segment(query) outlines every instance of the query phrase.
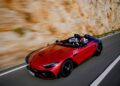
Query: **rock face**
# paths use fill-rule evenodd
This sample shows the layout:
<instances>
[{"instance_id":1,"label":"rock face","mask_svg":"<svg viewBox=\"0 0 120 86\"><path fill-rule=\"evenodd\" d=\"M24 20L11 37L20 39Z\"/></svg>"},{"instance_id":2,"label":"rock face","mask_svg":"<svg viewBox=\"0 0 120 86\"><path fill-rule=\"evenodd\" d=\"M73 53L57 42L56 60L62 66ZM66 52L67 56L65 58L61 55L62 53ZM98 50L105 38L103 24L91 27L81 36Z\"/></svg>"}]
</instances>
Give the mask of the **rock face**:
<instances>
[{"instance_id":1,"label":"rock face","mask_svg":"<svg viewBox=\"0 0 120 86\"><path fill-rule=\"evenodd\" d=\"M6 68L23 62L25 56L31 51L47 44L47 43L51 43L55 41L57 39L62 39L72 35L75 33L84 34L88 33L92 35L96 35L108 32L112 30L120 28L120 0L0 0L0 69Z\"/></svg>"}]
</instances>

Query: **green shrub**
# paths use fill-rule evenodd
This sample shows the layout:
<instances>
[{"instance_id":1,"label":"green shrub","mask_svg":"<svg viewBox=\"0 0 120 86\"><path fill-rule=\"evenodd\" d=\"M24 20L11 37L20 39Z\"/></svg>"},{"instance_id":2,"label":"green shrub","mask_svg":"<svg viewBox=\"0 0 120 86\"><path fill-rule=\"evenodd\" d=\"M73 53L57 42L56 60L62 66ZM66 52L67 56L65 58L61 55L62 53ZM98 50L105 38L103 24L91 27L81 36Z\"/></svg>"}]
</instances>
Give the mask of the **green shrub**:
<instances>
[{"instance_id":1,"label":"green shrub","mask_svg":"<svg viewBox=\"0 0 120 86\"><path fill-rule=\"evenodd\" d=\"M21 36L23 36L25 33L24 29L20 27L17 28L16 29L15 27L14 32Z\"/></svg>"}]
</instances>

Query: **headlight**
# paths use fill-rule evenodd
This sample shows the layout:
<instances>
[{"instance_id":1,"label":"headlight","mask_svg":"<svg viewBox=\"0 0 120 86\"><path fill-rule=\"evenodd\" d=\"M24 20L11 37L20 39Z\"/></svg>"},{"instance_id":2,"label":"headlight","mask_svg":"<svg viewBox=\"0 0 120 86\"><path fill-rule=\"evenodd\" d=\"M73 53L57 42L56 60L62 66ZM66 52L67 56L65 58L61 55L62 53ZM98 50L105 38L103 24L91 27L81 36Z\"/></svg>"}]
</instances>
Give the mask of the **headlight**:
<instances>
[{"instance_id":1,"label":"headlight","mask_svg":"<svg viewBox=\"0 0 120 86\"><path fill-rule=\"evenodd\" d=\"M43 65L43 67L47 68L51 68L57 65L58 63L59 62L56 62L52 63Z\"/></svg>"}]
</instances>

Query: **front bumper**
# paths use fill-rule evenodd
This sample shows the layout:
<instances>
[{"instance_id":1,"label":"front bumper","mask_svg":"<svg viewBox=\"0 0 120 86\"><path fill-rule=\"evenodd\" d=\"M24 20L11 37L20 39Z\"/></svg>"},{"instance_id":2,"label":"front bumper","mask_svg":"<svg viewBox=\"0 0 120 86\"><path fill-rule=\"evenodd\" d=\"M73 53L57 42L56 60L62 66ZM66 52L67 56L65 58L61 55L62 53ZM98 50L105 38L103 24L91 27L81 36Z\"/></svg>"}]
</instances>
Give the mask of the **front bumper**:
<instances>
[{"instance_id":1,"label":"front bumper","mask_svg":"<svg viewBox=\"0 0 120 86\"><path fill-rule=\"evenodd\" d=\"M41 72L41 70L37 70L32 68L29 66L27 66L27 68L31 73L32 71L33 75L35 75L37 77L49 79L53 79L56 78L55 74L49 71L42 70Z\"/></svg>"}]
</instances>

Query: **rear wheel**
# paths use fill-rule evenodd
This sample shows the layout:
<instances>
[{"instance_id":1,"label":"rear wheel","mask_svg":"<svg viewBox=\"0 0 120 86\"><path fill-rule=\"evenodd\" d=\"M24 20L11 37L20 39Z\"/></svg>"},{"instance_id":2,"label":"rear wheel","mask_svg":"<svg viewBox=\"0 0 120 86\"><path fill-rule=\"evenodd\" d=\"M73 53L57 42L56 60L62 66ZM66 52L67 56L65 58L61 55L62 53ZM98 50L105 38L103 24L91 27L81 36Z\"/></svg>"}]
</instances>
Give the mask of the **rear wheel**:
<instances>
[{"instance_id":1,"label":"rear wheel","mask_svg":"<svg viewBox=\"0 0 120 86\"><path fill-rule=\"evenodd\" d=\"M100 42L96 50L95 55L98 56L100 55L103 48L102 42L101 44Z\"/></svg>"},{"instance_id":2,"label":"rear wheel","mask_svg":"<svg viewBox=\"0 0 120 86\"><path fill-rule=\"evenodd\" d=\"M61 69L60 74L62 77L66 77L70 75L73 69L73 62L70 60L66 60L62 65Z\"/></svg>"}]
</instances>

